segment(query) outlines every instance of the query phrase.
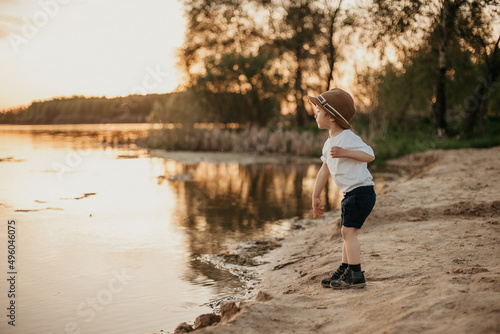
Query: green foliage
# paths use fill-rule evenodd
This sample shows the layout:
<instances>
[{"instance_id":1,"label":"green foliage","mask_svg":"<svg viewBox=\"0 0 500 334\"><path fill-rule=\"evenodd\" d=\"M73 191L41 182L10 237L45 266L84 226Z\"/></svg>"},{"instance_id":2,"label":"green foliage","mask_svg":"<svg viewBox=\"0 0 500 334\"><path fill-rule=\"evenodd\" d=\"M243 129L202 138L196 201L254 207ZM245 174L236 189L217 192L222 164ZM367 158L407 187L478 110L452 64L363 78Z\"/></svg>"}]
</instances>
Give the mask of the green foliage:
<instances>
[{"instance_id":1,"label":"green foliage","mask_svg":"<svg viewBox=\"0 0 500 334\"><path fill-rule=\"evenodd\" d=\"M267 123L272 119L278 119L280 112L280 107L276 98L272 95L259 99L259 108L253 108L252 94L243 94L232 92L226 92L214 93L206 90L198 91L189 88L187 91L160 95L154 94L145 96L135 95L111 99L103 98L89 98L76 96L69 98L57 98L52 100L33 102L27 109L18 109L0 113L0 123L21 124L53 124L106 123L157 122L190 124L198 122L233 123L252 123L256 124Z\"/></svg>"},{"instance_id":2,"label":"green foliage","mask_svg":"<svg viewBox=\"0 0 500 334\"><path fill-rule=\"evenodd\" d=\"M154 101L158 99L159 95L155 94L145 96L137 95L110 99L103 97L90 97L74 96L70 98L57 98L47 101L38 101L34 102L28 107L22 110L18 110L14 113L0 113L0 123L25 124L63 124L92 123L121 123L144 122L146 117L150 113Z\"/></svg>"},{"instance_id":3,"label":"green foliage","mask_svg":"<svg viewBox=\"0 0 500 334\"><path fill-rule=\"evenodd\" d=\"M450 137L440 138L432 134L434 126L430 123L420 122L421 126L407 131L403 131L397 127L391 128L386 136L373 139L373 145L376 156L375 164L382 164L389 159L395 158L412 153L425 151L432 149L449 149L472 148L486 148L500 145L500 134L497 129L500 128L500 119L488 118L485 123L485 136L465 139L459 139L455 137Z\"/></svg>"},{"instance_id":4,"label":"green foliage","mask_svg":"<svg viewBox=\"0 0 500 334\"><path fill-rule=\"evenodd\" d=\"M429 129L429 133L433 134L432 119L432 111L435 94L435 83L438 73L437 67L433 66L437 61L438 55L431 47L417 49L410 53L401 67L390 63L379 70L365 73L360 79L360 84L366 85L371 88L368 98L376 102L364 109L370 116L371 129L374 137L384 137L390 129L396 127L404 131L414 131L416 127L424 126ZM482 67L472 61L473 55L467 51L461 51L459 44L453 43L449 47L454 56L449 62L452 69L447 72L445 78L446 82L448 134L452 136L459 134L461 125L464 118L467 101L481 81Z\"/></svg>"},{"instance_id":5,"label":"green foliage","mask_svg":"<svg viewBox=\"0 0 500 334\"><path fill-rule=\"evenodd\" d=\"M479 77L497 79L500 70L500 53L498 49L500 39L494 36L494 25L498 23L497 17L500 12L500 2L496 0L457 0L427 1L417 0L409 2L382 0L374 0L374 5L371 11L371 21L381 28L375 28L374 44L382 48L389 43L400 52L403 69L407 69L408 59L414 58L411 51L429 45L435 54L434 65L430 67L430 71L437 71L433 86L433 93L427 96L433 100L430 112L434 117L438 133L453 135L453 128L450 134L448 122L450 105L455 106L471 95L472 99L458 117L463 120L462 135L471 136L476 122L481 123L485 113L480 112L481 106L489 102L482 97L491 88L482 81L466 79L478 73L471 73L479 68L483 68ZM455 74L466 80L456 80L454 85ZM462 93L464 89L468 89L466 96ZM457 116L451 114L451 119Z\"/></svg>"},{"instance_id":6,"label":"green foliage","mask_svg":"<svg viewBox=\"0 0 500 334\"><path fill-rule=\"evenodd\" d=\"M168 150L213 151L247 152L251 154L287 154L304 156L319 157L324 143L327 138L327 133L311 126L303 127L299 129L293 128L261 128L253 126L238 130L226 129L215 127L211 129L185 126L180 128L157 130L151 131L147 137L140 140L139 144L151 148L158 148ZM431 120L427 118L414 118L416 126L412 128L401 127L397 124L391 124L385 136L374 136L370 129L369 116L364 114L356 114L353 130L363 138L374 149L376 157L375 164L383 164L388 160L412 153L435 149L484 148L500 145L500 134L497 130L500 126L500 118L488 118L485 123L485 136L465 140L456 138L439 138L433 134L434 127Z\"/></svg>"},{"instance_id":7,"label":"green foliage","mask_svg":"<svg viewBox=\"0 0 500 334\"><path fill-rule=\"evenodd\" d=\"M252 114L248 106L252 104L251 98L249 94L242 94L229 92L221 93L214 93L206 90L196 91L193 88L183 92L167 94L157 99L154 103L151 112L146 119L149 122L176 123L186 124L201 123L259 123L259 117L266 122L273 117L279 112L279 107L275 99L271 97L264 99L260 102L263 110L271 111L264 115L256 114Z\"/></svg>"},{"instance_id":8,"label":"green foliage","mask_svg":"<svg viewBox=\"0 0 500 334\"><path fill-rule=\"evenodd\" d=\"M312 119L306 103L307 90L312 90L317 93L327 87L331 79L331 71L339 51L333 47L332 35L344 29L338 14L342 1L338 2L338 8L334 8L327 2L298 0L270 1L184 0L188 22L184 44L179 53L180 65L184 68L188 86L198 91L205 90L215 93L234 92L249 95L250 101L247 111L253 124L264 126L269 120L267 116L276 112L268 106L294 103L296 124L303 125ZM269 104L264 100L272 98L277 102Z\"/></svg>"},{"instance_id":9,"label":"green foliage","mask_svg":"<svg viewBox=\"0 0 500 334\"><path fill-rule=\"evenodd\" d=\"M204 98L203 109L207 110L211 119L231 121L239 120L261 126L265 125L280 112L279 104L288 89L288 84L285 80L281 68L275 65L279 54L271 41L264 38L265 26L253 19L255 15L262 14L262 3L251 1L247 2L219 0L187 0L183 2L186 8L187 28L184 43L179 53L179 62L185 73L189 88Z\"/></svg>"},{"instance_id":10,"label":"green foliage","mask_svg":"<svg viewBox=\"0 0 500 334\"><path fill-rule=\"evenodd\" d=\"M226 96L231 95L244 102L244 104L235 105L236 109L229 105L227 111L235 113L240 112L246 115L244 121L263 126L274 116L279 113L278 97L282 94L280 87L285 87L280 73L273 73L271 60L275 56L270 52L261 51L256 55L251 54L247 56L228 53L218 57L213 56L208 58L205 67L206 75L198 77L194 89L200 94L208 96ZM224 100L215 99L212 104L206 107L217 109L213 112L225 113ZM220 115L227 119L229 115Z\"/></svg>"}]
</instances>

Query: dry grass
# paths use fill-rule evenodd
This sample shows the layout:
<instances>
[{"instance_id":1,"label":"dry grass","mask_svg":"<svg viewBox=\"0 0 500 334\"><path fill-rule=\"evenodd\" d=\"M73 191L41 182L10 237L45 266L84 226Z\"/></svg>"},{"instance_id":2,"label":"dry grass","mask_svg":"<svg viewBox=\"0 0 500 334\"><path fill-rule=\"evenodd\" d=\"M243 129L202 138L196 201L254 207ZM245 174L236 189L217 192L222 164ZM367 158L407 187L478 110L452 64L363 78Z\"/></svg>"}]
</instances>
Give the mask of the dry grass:
<instances>
[{"instance_id":1,"label":"dry grass","mask_svg":"<svg viewBox=\"0 0 500 334\"><path fill-rule=\"evenodd\" d=\"M153 130L145 137L139 139L137 144L150 148L157 148L172 151L176 150L197 151L217 151L240 152L256 152L260 154L289 154L301 156L317 155L321 154L321 150L327 135L316 135L308 131L286 130L280 129L272 130L265 128L249 127L242 130L224 129L217 127L210 129L187 127L180 128Z\"/></svg>"}]
</instances>

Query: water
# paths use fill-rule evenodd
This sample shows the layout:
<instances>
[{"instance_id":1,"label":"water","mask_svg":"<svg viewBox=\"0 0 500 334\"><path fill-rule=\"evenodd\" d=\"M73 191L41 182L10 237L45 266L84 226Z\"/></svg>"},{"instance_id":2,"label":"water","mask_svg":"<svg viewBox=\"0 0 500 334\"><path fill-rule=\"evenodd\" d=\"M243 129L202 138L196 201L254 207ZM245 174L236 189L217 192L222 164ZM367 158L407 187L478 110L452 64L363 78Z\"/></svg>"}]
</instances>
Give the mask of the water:
<instances>
[{"instance_id":1,"label":"water","mask_svg":"<svg viewBox=\"0 0 500 334\"><path fill-rule=\"evenodd\" d=\"M213 311L203 304L212 299L243 292L243 285L234 275L196 259L202 254L216 254L230 245L249 240L279 235L289 228L285 218L310 216L310 196L319 164L311 161L293 162L276 159L271 163L257 159L253 162L239 163L236 155L185 153L165 159L156 157L130 143L138 136L145 133L150 125L140 124L116 125L0 126L0 288L2 316L0 333L147 333L173 330L181 321L192 321L198 314ZM10 218L16 220L16 328L7 325L6 309L9 305L7 277L7 223ZM335 203L339 200L330 189L330 202ZM185 157L195 158L195 163L187 163Z\"/></svg>"}]
</instances>

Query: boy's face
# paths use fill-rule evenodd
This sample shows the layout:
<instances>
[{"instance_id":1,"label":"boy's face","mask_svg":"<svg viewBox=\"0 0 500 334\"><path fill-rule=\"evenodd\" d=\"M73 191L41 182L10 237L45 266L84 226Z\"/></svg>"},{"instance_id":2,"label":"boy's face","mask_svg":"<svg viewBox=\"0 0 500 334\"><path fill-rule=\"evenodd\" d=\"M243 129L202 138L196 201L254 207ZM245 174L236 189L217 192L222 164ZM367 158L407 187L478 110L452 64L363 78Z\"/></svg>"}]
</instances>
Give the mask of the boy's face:
<instances>
[{"instance_id":1,"label":"boy's face","mask_svg":"<svg viewBox=\"0 0 500 334\"><path fill-rule=\"evenodd\" d=\"M315 118L319 129L329 129L331 125L332 120L330 116L322 109L316 106L315 105L316 111Z\"/></svg>"}]
</instances>

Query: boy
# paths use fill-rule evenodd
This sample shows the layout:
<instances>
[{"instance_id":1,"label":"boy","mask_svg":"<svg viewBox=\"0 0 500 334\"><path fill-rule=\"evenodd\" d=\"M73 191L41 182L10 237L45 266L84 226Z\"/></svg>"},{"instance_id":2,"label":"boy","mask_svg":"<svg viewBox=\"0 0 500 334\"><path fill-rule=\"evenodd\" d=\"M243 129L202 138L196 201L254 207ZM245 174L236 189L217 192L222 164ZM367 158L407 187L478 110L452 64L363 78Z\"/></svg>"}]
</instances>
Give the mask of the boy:
<instances>
[{"instance_id":1,"label":"boy","mask_svg":"<svg viewBox=\"0 0 500 334\"><path fill-rule=\"evenodd\" d=\"M372 176L367 168L367 163L374 160L373 150L358 136L352 132L350 122L355 113L353 98L346 92L338 88L334 88L316 97L307 96L318 110L315 116L319 129L329 129L329 136L324 145L321 158L323 164L317 176L312 197L313 213L315 217L322 217L324 208L319 200L319 196L327 181L329 173L344 196L341 205L341 231L343 239L342 258L342 263L330 278L322 280L322 286L336 289L357 288L363 288L366 284L360 261L360 247L357 237L357 233L372 210L375 204L376 198Z\"/></svg>"}]
</instances>

